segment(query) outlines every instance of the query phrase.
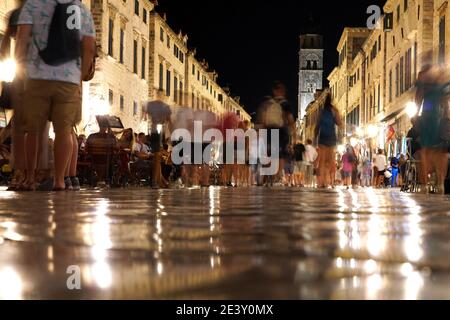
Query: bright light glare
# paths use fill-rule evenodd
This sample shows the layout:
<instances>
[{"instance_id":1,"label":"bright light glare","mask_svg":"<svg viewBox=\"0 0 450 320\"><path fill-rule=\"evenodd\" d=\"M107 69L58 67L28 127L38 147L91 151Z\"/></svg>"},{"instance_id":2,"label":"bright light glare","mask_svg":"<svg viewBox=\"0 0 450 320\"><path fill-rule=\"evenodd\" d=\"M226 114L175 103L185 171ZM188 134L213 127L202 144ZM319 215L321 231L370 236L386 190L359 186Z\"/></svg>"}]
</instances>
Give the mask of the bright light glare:
<instances>
[{"instance_id":1,"label":"bright light glare","mask_svg":"<svg viewBox=\"0 0 450 320\"><path fill-rule=\"evenodd\" d=\"M163 127L163 125L162 124L158 124L157 126L157 130L158 134L161 134Z\"/></svg>"},{"instance_id":2,"label":"bright light glare","mask_svg":"<svg viewBox=\"0 0 450 320\"><path fill-rule=\"evenodd\" d=\"M408 102L406 108L406 112L410 118L414 118L418 113L418 109L417 105L413 102Z\"/></svg>"},{"instance_id":3,"label":"bright light glare","mask_svg":"<svg viewBox=\"0 0 450 320\"><path fill-rule=\"evenodd\" d=\"M0 81L8 82L12 82L15 78L17 65L13 59L8 59L1 62L0 63Z\"/></svg>"},{"instance_id":4,"label":"bright light glare","mask_svg":"<svg viewBox=\"0 0 450 320\"><path fill-rule=\"evenodd\" d=\"M338 152L341 154L345 153L346 151L346 149L344 145L339 145L337 148Z\"/></svg>"},{"instance_id":5,"label":"bright light glare","mask_svg":"<svg viewBox=\"0 0 450 320\"><path fill-rule=\"evenodd\" d=\"M355 138L351 138L350 141L350 143L352 147L356 147L358 143L358 140Z\"/></svg>"},{"instance_id":6,"label":"bright light glare","mask_svg":"<svg viewBox=\"0 0 450 320\"><path fill-rule=\"evenodd\" d=\"M378 134L378 128L374 125L369 125L368 129L368 133L371 138L373 138L377 136Z\"/></svg>"}]
</instances>

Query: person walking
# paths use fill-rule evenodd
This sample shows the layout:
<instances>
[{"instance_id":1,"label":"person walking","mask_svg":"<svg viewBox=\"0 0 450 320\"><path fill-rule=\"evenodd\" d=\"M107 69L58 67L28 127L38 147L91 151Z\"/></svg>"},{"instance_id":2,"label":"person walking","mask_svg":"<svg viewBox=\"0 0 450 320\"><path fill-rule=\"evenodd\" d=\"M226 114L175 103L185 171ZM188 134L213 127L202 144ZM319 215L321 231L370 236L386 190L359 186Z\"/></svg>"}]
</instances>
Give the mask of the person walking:
<instances>
[{"instance_id":1,"label":"person walking","mask_svg":"<svg viewBox=\"0 0 450 320\"><path fill-rule=\"evenodd\" d=\"M387 166L387 162L386 157L382 149L379 149L374 161L375 180L375 184L374 186L378 188L384 186L385 173L386 173Z\"/></svg>"},{"instance_id":2,"label":"person walking","mask_svg":"<svg viewBox=\"0 0 450 320\"><path fill-rule=\"evenodd\" d=\"M447 72L438 66L426 66L418 75L416 95L415 101L418 106L422 106L422 113L419 119L419 137L421 148L420 160L421 160L420 181L422 185L420 189L422 193L427 192L428 174L435 173L437 177L437 184L438 193L444 194L445 190L444 184L447 173L448 166L447 153L447 146L449 138L448 102L444 98L448 95L444 92L448 86Z\"/></svg>"},{"instance_id":3,"label":"person walking","mask_svg":"<svg viewBox=\"0 0 450 320\"><path fill-rule=\"evenodd\" d=\"M308 187L312 187L313 182L314 170L314 164L316 161L318 157L318 153L316 149L313 145L312 146L313 142L311 139L308 139L305 146L305 158L304 160L306 168L305 169L305 185Z\"/></svg>"},{"instance_id":4,"label":"person walking","mask_svg":"<svg viewBox=\"0 0 450 320\"><path fill-rule=\"evenodd\" d=\"M79 0L67 1L27 0L24 5L19 16L15 57L20 70L26 70L18 75L22 80L26 75L23 104L23 108L27 110L25 117L26 129L28 133L26 145L26 156L27 178L25 184L25 190L34 190L36 186L35 175L38 153L38 134L43 131L48 119L52 121L55 133L54 157L55 163L54 191L62 191L66 190L64 177L70 162L74 148L74 127L79 120L82 100L81 91L81 81L89 74L95 54L95 33L93 19L85 5ZM67 23L68 19L69 6L77 6L80 14L78 18L79 28L69 28ZM59 39L65 38L66 42L62 44Z\"/></svg>"},{"instance_id":5,"label":"person walking","mask_svg":"<svg viewBox=\"0 0 450 320\"><path fill-rule=\"evenodd\" d=\"M354 156L350 146L347 146L346 152L344 153L342 157L343 171L343 185L349 189L352 184L352 173L354 169Z\"/></svg>"},{"instance_id":6,"label":"person walking","mask_svg":"<svg viewBox=\"0 0 450 320\"><path fill-rule=\"evenodd\" d=\"M166 98L163 90L159 89L157 92L156 100L148 103L144 109L144 113L151 116L151 148L154 155L152 173L152 188L156 188L167 187L167 184L164 180L162 174L161 162L162 142L164 139L164 130L170 131L171 119L172 111L170 106L165 102Z\"/></svg>"},{"instance_id":7,"label":"person walking","mask_svg":"<svg viewBox=\"0 0 450 320\"><path fill-rule=\"evenodd\" d=\"M332 104L332 98L330 94L326 97L325 104L321 112L315 131L316 138L318 139L319 145L319 160L318 185L322 188L331 187L332 181L330 181L331 169L335 164L335 158L337 142L336 126L341 128L342 124L338 109Z\"/></svg>"}]
</instances>

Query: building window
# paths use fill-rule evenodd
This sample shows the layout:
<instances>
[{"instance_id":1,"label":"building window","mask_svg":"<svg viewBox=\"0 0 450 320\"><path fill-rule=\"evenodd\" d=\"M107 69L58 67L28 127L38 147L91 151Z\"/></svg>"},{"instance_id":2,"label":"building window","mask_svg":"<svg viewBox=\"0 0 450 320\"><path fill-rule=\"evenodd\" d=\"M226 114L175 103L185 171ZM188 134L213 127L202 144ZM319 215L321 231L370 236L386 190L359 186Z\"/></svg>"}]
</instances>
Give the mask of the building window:
<instances>
[{"instance_id":1,"label":"building window","mask_svg":"<svg viewBox=\"0 0 450 320\"><path fill-rule=\"evenodd\" d=\"M192 75L195 76L195 70L196 72L195 67L195 66L193 63L192 68Z\"/></svg>"},{"instance_id":2,"label":"building window","mask_svg":"<svg viewBox=\"0 0 450 320\"><path fill-rule=\"evenodd\" d=\"M397 8L397 22L401 21L400 20L400 5L398 5Z\"/></svg>"},{"instance_id":3,"label":"building window","mask_svg":"<svg viewBox=\"0 0 450 320\"><path fill-rule=\"evenodd\" d=\"M382 40L381 35L379 35L378 40L378 51L380 52L382 47L381 40Z\"/></svg>"},{"instance_id":4,"label":"building window","mask_svg":"<svg viewBox=\"0 0 450 320\"><path fill-rule=\"evenodd\" d=\"M108 101L110 106L113 106L114 104L114 94L112 90L110 88L109 93L109 97Z\"/></svg>"},{"instance_id":5,"label":"building window","mask_svg":"<svg viewBox=\"0 0 450 320\"><path fill-rule=\"evenodd\" d=\"M192 108L195 108L195 97L194 93L191 94L192 104Z\"/></svg>"},{"instance_id":6,"label":"building window","mask_svg":"<svg viewBox=\"0 0 450 320\"><path fill-rule=\"evenodd\" d=\"M180 79L179 86L179 104L182 105L183 105L183 83Z\"/></svg>"},{"instance_id":7,"label":"building window","mask_svg":"<svg viewBox=\"0 0 450 320\"><path fill-rule=\"evenodd\" d=\"M414 80L416 80L417 76L417 52L418 46L417 42L415 42L414 47Z\"/></svg>"},{"instance_id":8,"label":"building window","mask_svg":"<svg viewBox=\"0 0 450 320\"><path fill-rule=\"evenodd\" d=\"M167 33L167 48L169 48L170 50L171 44L170 37Z\"/></svg>"},{"instance_id":9,"label":"building window","mask_svg":"<svg viewBox=\"0 0 450 320\"><path fill-rule=\"evenodd\" d=\"M399 89L399 65L397 62L396 67L396 97L400 96L399 95L400 90Z\"/></svg>"},{"instance_id":10,"label":"building window","mask_svg":"<svg viewBox=\"0 0 450 320\"><path fill-rule=\"evenodd\" d=\"M124 64L124 30L122 29L120 29L120 53L119 57L120 63Z\"/></svg>"},{"instance_id":11,"label":"building window","mask_svg":"<svg viewBox=\"0 0 450 320\"><path fill-rule=\"evenodd\" d=\"M439 55L438 57L440 65L445 63L445 48L446 44L445 33L445 24L446 26L445 19L447 17L443 16L441 16L439 22Z\"/></svg>"},{"instance_id":12,"label":"building window","mask_svg":"<svg viewBox=\"0 0 450 320\"><path fill-rule=\"evenodd\" d=\"M160 63L159 70L159 89L161 90L163 89L163 85L164 79L163 80L164 74L164 68L162 63Z\"/></svg>"},{"instance_id":13,"label":"building window","mask_svg":"<svg viewBox=\"0 0 450 320\"><path fill-rule=\"evenodd\" d=\"M144 7L143 12L143 21L146 25L147 23L147 11Z\"/></svg>"},{"instance_id":14,"label":"building window","mask_svg":"<svg viewBox=\"0 0 450 320\"><path fill-rule=\"evenodd\" d=\"M108 39L108 55L113 56L113 48L114 30L114 22L110 17L109 22Z\"/></svg>"},{"instance_id":15,"label":"building window","mask_svg":"<svg viewBox=\"0 0 450 320\"><path fill-rule=\"evenodd\" d=\"M405 65L405 90L408 90L412 85L412 78L411 80L412 72L412 48L408 49L408 50L406 54Z\"/></svg>"},{"instance_id":16,"label":"building window","mask_svg":"<svg viewBox=\"0 0 450 320\"><path fill-rule=\"evenodd\" d=\"M124 96L122 95L120 95L120 111L122 111L123 113L124 109Z\"/></svg>"},{"instance_id":17,"label":"building window","mask_svg":"<svg viewBox=\"0 0 450 320\"><path fill-rule=\"evenodd\" d=\"M179 56L179 50L178 46L174 45L174 55L177 59Z\"/></svg>"},{"instance_id":18,"label":"building window","mask_svg":"<svg viewBox=\"0 0 450 320\"><path fill-rule=\"evenodd\" d=\"M174 77L174 102L177 103L178 101L178 79L175 75Z\"/></svg>"},{"instance_id":19,"label":"building window","mask_svg":"<svg viewBox=\"0 0 450 320\"><path fill-rule=\"evenodd\" d=\"M135 13L138 17L140 13L139 0L135 0Z\"/></svg>"},{"instance_id":20,"label":"building window","mask_svg":"<svg viewBox=\"0 0 450 320\"><path fill-rule=\"evenodd\" d=\"M138 106L137 102L133 102L133 116L137 116L138 114Z\"/></svg>"},{"instance_id":21,"label":"building window","mask_svg":"<svg viewBox=\"0 0 450 320\"><path fill-rule=\"evenodd\" d=\"M403 94L404 90L404 57L401 57L400 60L400 94Z\"/></svg>"},{"instance_id":22,"label":"building window","mask_svg":"<svg viewBox=\"0 0 450 320\"><path fill-rule=\"evenodd\" d=\"M408 0L404 0L404 12L406 12L408 8Z\"/></svg>"},{"instance_id":23,"label":"building window","mask_svg":"<svg viewBox=\"0 0 450 320\"><path fill-rule=\"evenodd\" d=\"M136 74L138 74L138 44L137 40L134 40L133 47L133 72Z\"/></svg>"},{"instance_id":24,"label":"building window","mask_svg":"<svg viewBox=\"0 0 450 320\"><path fill-rule=\"evenodd\" d=\"M141 58L142 62L141 65L141 78L143 79L147 78L145 77L146 71L146 48L144 47L142 47L142 54Z\"/></svg>"},{"instance_id":25,"label":"building window","mask_svg":"<svg viewBox=\"0 0 450 320\"><path fill-rule=\"evenodd\" d=\"M197 71L197 81L200 81L200 73L201 72Z\"/></svg>"},{"instance_id":26,"label":"building window","mask_svg":"<svg viewBox=\"0 0 450 320\"><path fill-rule=\"evenodd\" d=\"M164 30L161 26L160 28L160 41L163 42L164 42Z\"/></svg>"},{"instance_id":27,"label":"building window","mask_svg":"<svg viewBox=\"0 0 450 320\"><path fill-rule=\"evenodd\" d=\"M170 70L167 70L166 73L166 96L169 97L170 97L171 93L171 74Z\"/></svg>"},{"instance_id":28,"label":"building window","mask_svg":"<svg viewBox=\"0 0 450 320\"><path fill-rule=\"evenodd\" d=\"M180 51L179 58L181 63L184 63L184 53Z\"/></svg>"},{"instance_id":29,"label":"building window","mask_svg":"<svg viewBox=\"0 0 450 320\"><path fill-rule=\"evenodd\" d=\"M392 79L392 70L390 70L389 75L389 102L392 102L392 84L393 86Z\"/></svg>"},{"instance_id":30,"label":"building window","mask_svg":"<svg viewBox=\"0 0 450 320\"><path fill-rule=\"evenodd\" d=\"M381 87L379 83L378 85L378 113L382 112L381 111Z\"/></svg>"}]
</instances>

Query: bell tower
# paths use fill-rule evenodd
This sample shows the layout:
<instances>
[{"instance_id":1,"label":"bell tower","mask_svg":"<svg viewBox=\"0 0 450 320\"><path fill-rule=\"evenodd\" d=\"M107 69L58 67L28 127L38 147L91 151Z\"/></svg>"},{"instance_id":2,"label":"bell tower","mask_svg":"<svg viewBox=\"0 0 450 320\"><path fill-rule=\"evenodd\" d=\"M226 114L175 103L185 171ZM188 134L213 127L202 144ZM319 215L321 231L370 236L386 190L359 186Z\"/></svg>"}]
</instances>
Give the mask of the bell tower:
<instances>
[{"instance_id":1,"label":"bell tower","mask_svg":"<svg viewBox=\"0 0 450 320\"><path fill-rule=\"evenodd\" d=\"M303 119L306 113L306 108L314 99L315 91L323 89L323 55L324 51L323 46L323 37L318 34L305 34L300 36L299 67L299 120Z\"/></svg>"}]
</instances>

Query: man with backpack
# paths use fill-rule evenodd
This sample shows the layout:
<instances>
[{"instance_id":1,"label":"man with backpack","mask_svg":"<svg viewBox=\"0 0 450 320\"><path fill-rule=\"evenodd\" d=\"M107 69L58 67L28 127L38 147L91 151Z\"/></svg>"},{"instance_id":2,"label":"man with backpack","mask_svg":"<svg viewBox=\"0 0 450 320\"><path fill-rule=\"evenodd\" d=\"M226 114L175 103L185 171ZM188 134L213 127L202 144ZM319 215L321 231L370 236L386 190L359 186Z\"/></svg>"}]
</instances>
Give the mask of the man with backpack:
<instances>
[{"instance_id":1,"label":"man with backpack","mask_svg":"<svg viewBox=\"0 0 450 320\"><path fill-rule=\"evenodd\" d=\"M34 172L36 168L38 151L37 145L38 133L42 131L47 121L52 120L55 133L55 145L54 150L55 168L54 191L65 191L64 175L74 152L74 127L81 119L81 82L90 73L95 54L95 33L93 19L87 8L78 0L26 0L18 21L18 30L16 50L16 60L20 67L19 77L25 78L24 102L26 129L28 135L26 145L27 180L25 186L26 190L35 190L35 177Z\"/></svg>"}]
</instances>

